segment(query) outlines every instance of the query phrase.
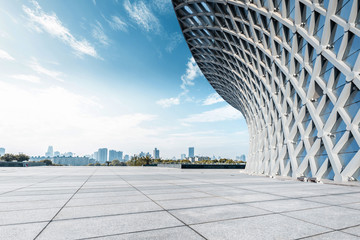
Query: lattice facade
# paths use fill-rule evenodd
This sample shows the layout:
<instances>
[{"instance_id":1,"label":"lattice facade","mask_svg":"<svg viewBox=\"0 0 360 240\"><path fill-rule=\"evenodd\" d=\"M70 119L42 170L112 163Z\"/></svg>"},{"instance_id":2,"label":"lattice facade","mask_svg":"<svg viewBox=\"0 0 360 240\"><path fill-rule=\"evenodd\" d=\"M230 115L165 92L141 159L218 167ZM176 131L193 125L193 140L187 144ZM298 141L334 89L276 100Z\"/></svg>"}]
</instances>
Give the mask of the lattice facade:
<instances>
[{"instance_id":1,"label":"lattice facade","mask_svg":"<svg viewBox=\"0 0 360 240\"><path fill-rule=\"evenodd\" d=\"M242 112L247 122L250 136L250 145L247 168L249 172L283 176L325 178L337 181L360 180L360 134L359 130L360 114L360 75L360 13L358 0L190 0L184 1L173 0L174 8L183 33L192 54L203 73L215 90L231 105Z\"/></svg>"}]
</instances>

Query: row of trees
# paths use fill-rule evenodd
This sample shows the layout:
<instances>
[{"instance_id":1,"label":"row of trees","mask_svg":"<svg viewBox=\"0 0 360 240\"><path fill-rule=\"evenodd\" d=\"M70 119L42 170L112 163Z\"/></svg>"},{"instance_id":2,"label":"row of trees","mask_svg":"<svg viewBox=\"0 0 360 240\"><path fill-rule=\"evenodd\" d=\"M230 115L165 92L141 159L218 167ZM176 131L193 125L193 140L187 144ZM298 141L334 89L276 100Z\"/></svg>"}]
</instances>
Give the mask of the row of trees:
<instances>
[{"instance_id":1,"label":"row of trees","mask_svg":"<svg viewBox=\"0 0 360 240\"><path fill-rule=\"evenodd\" d=\"M192 163L188 160L169 160L153 159L148 156L142 157L135 156L131 158L131 160L126 162L122 162L118 160L109 161L105 163L101 164L97 162L98 163L91 163L87 165L89 166L139 166L157 164L188 164ZM4 154L0 159L0 160L9 162L14 161L20 162L27 161L31 158L27 155L23 154ZM243 161L236 161L229 159L224 158L219 160L203 160L194 162L194 164L230 164L243 163ZM54 165L51 160L46 159L39 161L44 163L48 166L50 165Z\"/></svg>"},{"instance_id":2,"label":"row of trees","mask_svg":"<svg viewBox=\"0 0 360 240\"><path fill-rule=\"evenodd\" d=\"M4 155L0 157L0 160L8 162L16 161L19 162L27 161L31 158L27 155L23 154L4 154Z\"/></svg>"},{"instance_id":3,"label":"row of trees","mask_svg":"<svg viewBox=\"0 0 360 240\"><path fill-rule=\"evenodd\" d=\"M131 160L126 162L127 167L128 166L139 166L157 164L191 164L193 163L189 160L170 160L152 159L148 156L143 157L139 157L135 156ZM242 161L235 161L231 159L221 158L223 159L215 160L203 160L194 162L193 164L230 164L245 163Z\"/></svg>"},{"instance_id":4,"label":"row of trees","mask_svg":"<svg viewBox=\"0 0 360 240\"><path fill-rule=\"evenodd\" d=\"M105 162L107 163L100 164L99 162L93 163L89 163L88 166L126 166L126 163L122 162L118 160L112 160L111 162L109 161Z\"/></svg>"}]
</instances>

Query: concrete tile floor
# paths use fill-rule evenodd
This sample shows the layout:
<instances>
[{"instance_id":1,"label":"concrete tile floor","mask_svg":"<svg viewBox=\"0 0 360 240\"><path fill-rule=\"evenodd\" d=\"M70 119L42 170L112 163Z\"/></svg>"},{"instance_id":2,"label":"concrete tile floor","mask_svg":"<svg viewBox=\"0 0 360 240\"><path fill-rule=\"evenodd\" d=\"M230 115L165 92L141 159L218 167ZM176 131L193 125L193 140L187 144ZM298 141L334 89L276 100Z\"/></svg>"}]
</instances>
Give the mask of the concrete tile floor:
<instances>
[{"instance_id":1,"label":"concrete tile floor","mask_svg":"<svg viewBox=\"0 0 360 240\"><path fill-rule=\"evenodd\" d=\"M360 239L360 187L329 184L304 183L298 181L274 179L258 176L250 176L235 170L188 170L148 167L35 167L31 168L0 168L0 239L158 239L334 239Z\"/></svg>"}]
</instances>

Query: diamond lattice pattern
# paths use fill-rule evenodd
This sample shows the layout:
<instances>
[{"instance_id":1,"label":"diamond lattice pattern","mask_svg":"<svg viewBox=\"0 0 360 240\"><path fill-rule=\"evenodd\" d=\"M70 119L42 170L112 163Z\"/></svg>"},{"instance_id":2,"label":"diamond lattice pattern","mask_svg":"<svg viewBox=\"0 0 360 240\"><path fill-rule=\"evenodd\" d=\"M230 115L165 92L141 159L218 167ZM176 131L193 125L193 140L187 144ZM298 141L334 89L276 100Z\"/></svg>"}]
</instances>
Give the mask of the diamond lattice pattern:
<instances>
[{"instance_id":1,"label":"diamond lattice pattern","mask_svg":"<svg viewBox=\"0 0 360 240\"><path fill-rule=\"evenodd\" d=\"M199 0L172 0L182 30L191 52L202 72L217 92L231 105L242 112L247 121L250 137L250 145L247 172L297 177L301 176L331 179L337 181L360 180L360 136L359 129L360 115L359 111L360 103L360 57L360 5L359 0Z\"/></svg>"}]
</instances>

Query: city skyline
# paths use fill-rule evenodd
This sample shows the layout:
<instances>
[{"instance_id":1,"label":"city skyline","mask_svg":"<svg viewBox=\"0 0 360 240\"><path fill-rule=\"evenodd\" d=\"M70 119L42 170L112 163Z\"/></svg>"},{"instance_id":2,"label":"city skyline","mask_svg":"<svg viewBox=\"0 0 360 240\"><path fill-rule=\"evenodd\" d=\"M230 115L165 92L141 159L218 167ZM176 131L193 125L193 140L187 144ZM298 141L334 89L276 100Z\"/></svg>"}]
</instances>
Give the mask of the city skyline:
<instances>
[{"instance_id":1,"label":"city skyline","mask_svg":"<svg viewBox=\"0 0 360 240\"><path fill-rule=\"evenodd\" d=\"M188 146L195 146L199 154L212 156L213 154L231 158L248 151L248 130L244 119L241 114L226 103L213 89L200 72L184 40L170 1L162 0L150 1L146 0L97 2L73 1L40 1L22 0L18 1L1 1L0 30L0 111L5 117L0 119L1 144L10 152L23 152L29 155L38 155L43 153L43 146L54 145L60 152L69 151L84 155L92 152L100 146L106 146L110 149L127 149L127 152L136 153L145 150L151 152L156 145L161 151L161 155L166 158L177 156L184 152Z\"/></svg>"},{"instance_id":2,"label":"city skyline","mask_svg":"<svg viewBox=\"0 0 360 240\"><path fill-rule=\"evenodd\" d=\"M105 148L99 148L97 152L80 155L72 152L63 152L55 151L53 146L48 146L47 151L43 154L34 155L30 155L30 161L38 161L46 159L51 159L55 160L60 161L59 159L68 159L72 161L79 158L79 159L86 158L89 160L94 160L94 162L104 163L108 161L110 162L113 160L119 160L123 162L130 160L133 156L143 157L148 156L153 159L172 160L194 159L197 158L208 158L213 160L218 159L227 158L222 156L209 155L199 154L195 154L195 147L188 147L189 152L188 156L182 153L176 155L172 157L161 157L160 149L156 148L153 149L153 153L152 155L148 152L141 151L140 153L127 153L121 150L121 151ZM238 153L240 154L232 158L228 158L237 161L246 161L246 157L245 154ZM23 152L16 153L12 152L7 152L5 148L0 148L0 157L5 154L23 154ZM101 153L99 156L99 151Z\"/></svg>"}]
</instances>

